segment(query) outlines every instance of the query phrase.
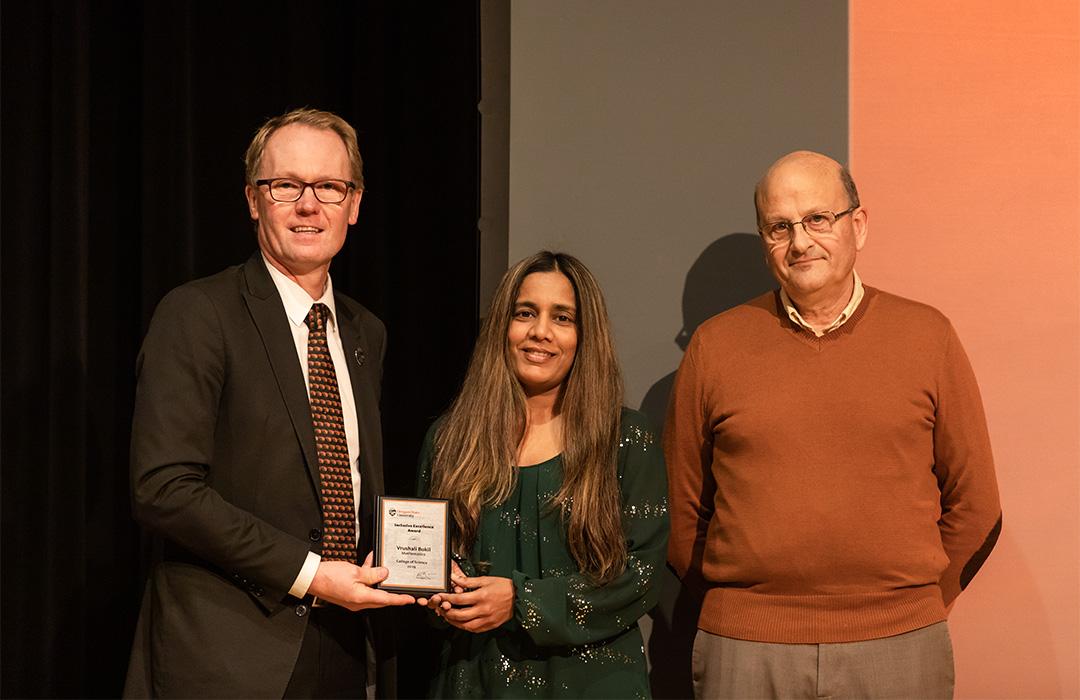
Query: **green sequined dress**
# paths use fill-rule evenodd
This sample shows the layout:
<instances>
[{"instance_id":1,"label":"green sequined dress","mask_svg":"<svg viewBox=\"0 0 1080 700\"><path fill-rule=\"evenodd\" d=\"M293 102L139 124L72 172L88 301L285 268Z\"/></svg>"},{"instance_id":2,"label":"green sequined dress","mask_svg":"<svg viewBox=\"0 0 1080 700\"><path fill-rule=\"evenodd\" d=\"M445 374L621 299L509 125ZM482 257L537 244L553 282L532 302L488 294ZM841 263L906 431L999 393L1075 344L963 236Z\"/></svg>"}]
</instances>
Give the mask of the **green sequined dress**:
<instances>
[{"instance_id":1,"label":"green sequined dress","mask_svg":"<svg viewBox=\"0 0 1080 700\"><path fill-rule=\"evenodd\" d=\"M480 635L449 628L433 697L502 698L650 698L643 644L637 620L657 603L660 570L665 564L668 535L667 487L662 448L641 413L623 408L617 472L623 504L623 523L628 549L628 566L622 574L602 587L593 586L579 571L568 549L559 512L546 507L561 485L563 460L558 456L537 465L519 468L517 485L511 497L499 507L483 510L471 562L488 562L487 575L512 578L515 589L514 617L498 629ZM434 428L428 434L421 457L419 491L427 495Z\"/></svg>"}]
</instances>

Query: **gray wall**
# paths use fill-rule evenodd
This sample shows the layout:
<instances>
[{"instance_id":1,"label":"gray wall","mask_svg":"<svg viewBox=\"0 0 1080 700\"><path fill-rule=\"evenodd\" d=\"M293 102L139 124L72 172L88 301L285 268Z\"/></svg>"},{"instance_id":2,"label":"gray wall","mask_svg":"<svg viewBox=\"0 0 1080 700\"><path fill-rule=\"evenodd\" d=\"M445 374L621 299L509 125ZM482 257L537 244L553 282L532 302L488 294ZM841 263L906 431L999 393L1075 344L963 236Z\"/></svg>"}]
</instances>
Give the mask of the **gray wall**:
<instances>
[{"instance_id":1,"label":"gray wall","mask_svg":"<svg viewBox=\"0 0 1080 700\"><path fill-rule=\"evenodd\" d=\"M490 153L484 157L483 190L495 193L484 216L487 221L508 220L508 261L490 240L482 265L486 291L508 263L546 247L576 254L597 274L606 293L625 376L628 406L641 407L660 428L673 375L689 336L703 319L773 287L755 232L752 189L761 172L781 153L807 147L847 160L847 0L791 1L513 0L509 14L509 47L489 39L483 63L509 61L509 161ZM648 638L654 691L658 697L689 697L689 651L698 613L695 601L668 574L662 604L641 624ZM503 23L487 21L481 32L507 32L505 14L487 13ZM497 98L505 83L486 81L484 101Z\"/></svg>"},{"instance_id":2,"label":"gray wall","mask_svg":"<svg viewBox=\"0 0 1080 700\"><path fill-rule=\"evenodd\" d=\"M747 237L713 249L715 241L736 232L755 232L752 189L758 176L776 156L798 147L819 150L847 160L847 0L807 3L772 0L750 2L610 0L515 0L510 6L509 261L517 260L542 248L562 249L577 255L598 275L607 295L625 373L628 405L639 406L655 383L676 368L682 351L675 338L684 327L684 291L688 274L700 258L699 289L688 289L698 315L761 287L762 256Z\"/></svg>"}]
</instances>

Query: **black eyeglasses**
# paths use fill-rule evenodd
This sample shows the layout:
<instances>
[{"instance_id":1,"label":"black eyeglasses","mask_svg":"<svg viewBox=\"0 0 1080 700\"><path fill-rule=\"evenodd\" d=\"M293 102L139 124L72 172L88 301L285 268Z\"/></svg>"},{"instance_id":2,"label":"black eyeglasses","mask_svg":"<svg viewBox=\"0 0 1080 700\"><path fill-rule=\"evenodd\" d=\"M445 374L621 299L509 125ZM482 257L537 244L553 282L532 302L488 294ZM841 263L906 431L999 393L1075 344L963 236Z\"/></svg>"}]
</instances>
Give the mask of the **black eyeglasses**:
<instances>
[{"instance_id":1,"label":"black eyeglasses","mask_svg":"<svg viewBox=\"0 0 1080 700\"><path fill-rule=\"evenodd\" d=\"M800 223L808 233L827 233L831 232L833 224L839 219L857 209L860 205L855 205L844 211L837 213L826 211L812 213L795 222L783 221L769 222L758 230L768 243L786 243L794 234L795 226Z\"/></svg>"},{"instance_id":2,"label":"black eyeglasses","mask_svg":"<svg viewBox=\"0 0 1080 700\"><path fill-rule=\"evenodd\" d=\"M357 187L352 181L336 179L330 179L313 182L307 182L289 178L272 178L255 180L256 186L267 185L272 199L278 202L288 203L298 201L302 196L305 189L310 187L317 200L323 203L340 203L345 200L351 190Z\"/></svg>"}]
</instances>

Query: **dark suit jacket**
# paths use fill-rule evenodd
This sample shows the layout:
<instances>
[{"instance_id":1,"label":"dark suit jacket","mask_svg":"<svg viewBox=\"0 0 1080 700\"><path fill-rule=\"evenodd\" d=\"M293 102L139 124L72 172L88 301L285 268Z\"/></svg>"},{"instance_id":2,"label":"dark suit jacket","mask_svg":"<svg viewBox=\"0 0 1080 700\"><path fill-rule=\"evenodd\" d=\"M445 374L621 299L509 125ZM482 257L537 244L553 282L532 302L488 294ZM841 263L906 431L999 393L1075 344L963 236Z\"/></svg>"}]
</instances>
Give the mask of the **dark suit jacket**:
<instances>
[{"instance_id":1,"label":"dark suit jacket","mask_svg":"<svg viewBox=\"0 0 1080 700\"><path fill-rule=\"evenodd\" d=\"M131 484L135 519L161 539L160 556L149 573L124 694L130 696L179 696L282 697L294 666L308 619L303 602L287 594L309 550L318 552L321 513L315 440L303 375L281 299L258 252L244 264L179 287L165 297L156 310L137 361L138 379L131 446ZM336 293L337 318L357 410L361 450L360 557L369 551L374 497L383 493L382 453L379 400L385 333L382 323L359 303ZM368 642L374 643L382 662L393 660L381 611L361 612L369 624ZM394 669L384 662L377 676L392 679ZM383 686L379 695L393 695L392 687Z\"/></svg>"}]
</instances>

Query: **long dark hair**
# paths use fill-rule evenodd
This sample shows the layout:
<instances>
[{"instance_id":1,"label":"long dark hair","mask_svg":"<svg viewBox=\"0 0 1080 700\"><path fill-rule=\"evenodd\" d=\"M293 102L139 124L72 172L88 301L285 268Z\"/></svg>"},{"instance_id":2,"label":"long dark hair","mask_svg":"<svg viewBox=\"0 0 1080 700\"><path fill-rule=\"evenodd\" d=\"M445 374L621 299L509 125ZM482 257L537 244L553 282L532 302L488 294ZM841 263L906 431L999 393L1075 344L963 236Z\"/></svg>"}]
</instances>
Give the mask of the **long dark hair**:
<instances>
[{"instance_id":1,"label":"long dark hair","mask_svg":"<svg viewBox=\"0 0 1080 700\"><path fill-rule=\"evenodd\" d=\"M528 275L539 272L560 272L569 280L575 292L578 341L574 362L561 388L557 406L563 422L563 484L550 505L559 509L567 528L568 546L580 570L598 584L609 581L625 569L627 553L621 521L621 505L616 462L623 391L622 381L603 296L596 278L579 260L567 254L542 251L519 262L506 272L496 290L476 344L462 388L437 432L432 470L432 496L449 499L455 527L451 542L456 553L467 557L475 541L481 510L504 502L512 493L516 482L515 452L523 437L527 418L525 395L512 367L507 333L522 282Z\"/></svg>"}]
</instances>

